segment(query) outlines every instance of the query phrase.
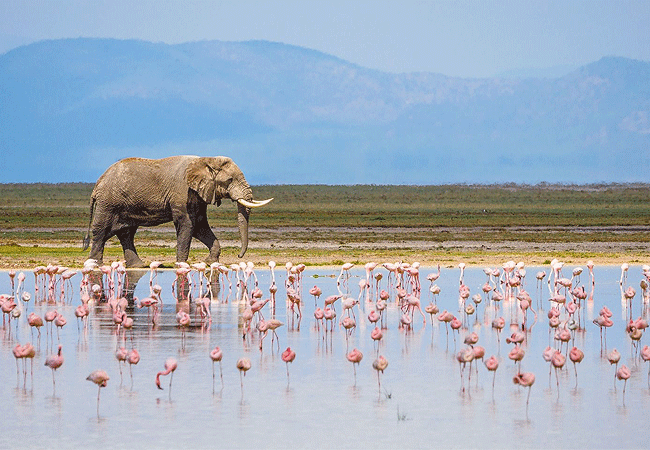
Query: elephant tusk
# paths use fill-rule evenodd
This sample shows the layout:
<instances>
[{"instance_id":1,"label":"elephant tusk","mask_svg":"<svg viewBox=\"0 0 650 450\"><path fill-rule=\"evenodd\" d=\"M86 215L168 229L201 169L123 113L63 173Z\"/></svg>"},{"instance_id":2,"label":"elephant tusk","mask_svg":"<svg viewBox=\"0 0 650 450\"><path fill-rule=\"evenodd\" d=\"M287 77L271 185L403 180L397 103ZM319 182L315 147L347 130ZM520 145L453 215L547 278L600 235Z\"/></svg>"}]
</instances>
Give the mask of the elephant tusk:
<instances>
[{"instance_id":1,"label":"elephant tusk","mask_svg":"<svg viewBox=\"0 0 650 450\"><path fill-rule=\"evenodd\" d=\"M251 208L255 208L263 206L267 204L273 200L273 198L272 198L261 201L258 201L254 200L250 202L244 199L238 199L237 202L246 207Z\"/></svg>"}]
</instances>

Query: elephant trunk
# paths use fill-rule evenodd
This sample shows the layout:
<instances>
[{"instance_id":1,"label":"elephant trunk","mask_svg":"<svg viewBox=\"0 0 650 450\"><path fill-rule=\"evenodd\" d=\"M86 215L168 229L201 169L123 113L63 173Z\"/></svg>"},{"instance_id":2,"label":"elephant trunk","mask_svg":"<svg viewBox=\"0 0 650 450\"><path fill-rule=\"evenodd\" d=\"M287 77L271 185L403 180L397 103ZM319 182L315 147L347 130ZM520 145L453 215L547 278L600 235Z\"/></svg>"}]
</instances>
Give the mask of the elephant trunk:
<instances>
[{"instance_id":1,"label":"elephant trunk","mask_svg":"<svg viewBox=\"0 0 650 450\"><path fill-rule=\"evenodd\" d=\"M238 202L237 204L238 208L238 224L241 242L241 251L238 257L242 258L247 251L248 243L248 227L250 212L250 208ZM249 185L245 181L238 183L233 183L229 191L230 198L235 201L242 199L251 202L253 199L252 191Z\"/></svg>"},{"instance_id":2,"label":"elephant trunk","mask_svg":"<svg viewBox=\"0 0 650 450\"><path fill-rule=\"evenodd\" d=\"M249 221L250 209L238 203L238 225L240 233L241 243L241 251L238 257L241 258L243 257L247 250L248 244L248 223Z\"/></svg>"}]
</instances>

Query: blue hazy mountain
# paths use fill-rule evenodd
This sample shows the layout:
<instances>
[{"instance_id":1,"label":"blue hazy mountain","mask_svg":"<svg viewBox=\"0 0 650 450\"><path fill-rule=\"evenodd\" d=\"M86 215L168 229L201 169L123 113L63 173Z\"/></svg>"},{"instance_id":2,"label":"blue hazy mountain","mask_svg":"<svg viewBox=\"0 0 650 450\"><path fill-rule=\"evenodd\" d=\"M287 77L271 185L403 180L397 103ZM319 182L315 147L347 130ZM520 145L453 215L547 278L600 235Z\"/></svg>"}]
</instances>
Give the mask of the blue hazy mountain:
<instances>
[{"instance_id":1,"label":"blue hazy mountain","mask_svg":"<svg viewBox=\"0 0 650 450\"><path fill-rule=\"evenodd\" d=\"M310 49L263 41L237 42L207 41L175 45L129 40L93 39L67 39L39 42L0 54L0 182L93 182L114 161L128 156L161 157L177 154L228 155L236 161L252 184L274 183L379 184L499 183L506 182L528 183L549 182L576 183L650 181L650 63L615 57L602 59L555 78L514 77L463 79L431 73L392 74L364 68Z\"/></svg>"}]
</instances>

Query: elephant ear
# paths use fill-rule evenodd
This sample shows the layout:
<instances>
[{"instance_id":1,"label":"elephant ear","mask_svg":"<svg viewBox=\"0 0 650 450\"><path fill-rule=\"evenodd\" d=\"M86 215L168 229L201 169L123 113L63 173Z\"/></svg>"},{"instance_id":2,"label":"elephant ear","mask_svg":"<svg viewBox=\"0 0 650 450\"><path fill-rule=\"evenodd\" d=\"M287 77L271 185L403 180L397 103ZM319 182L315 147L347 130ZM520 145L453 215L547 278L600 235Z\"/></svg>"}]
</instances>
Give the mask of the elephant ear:
<instances>
[{"instance_id":1,"label":"elephant ear","mask_svg":"<svg viewBox=\"0 0 650 450\"><path fill-rule=\"evenodd\" d=\"M221 164L215 164L215 159L218 163L219 158L195 158L188 166L185 174L187 183L190 188L197 192L200 197L207 203L211 204L215 203L219 205L223 196L218 187L217 180L217 175L220 170Z\"/></svg>"}]
</instances>

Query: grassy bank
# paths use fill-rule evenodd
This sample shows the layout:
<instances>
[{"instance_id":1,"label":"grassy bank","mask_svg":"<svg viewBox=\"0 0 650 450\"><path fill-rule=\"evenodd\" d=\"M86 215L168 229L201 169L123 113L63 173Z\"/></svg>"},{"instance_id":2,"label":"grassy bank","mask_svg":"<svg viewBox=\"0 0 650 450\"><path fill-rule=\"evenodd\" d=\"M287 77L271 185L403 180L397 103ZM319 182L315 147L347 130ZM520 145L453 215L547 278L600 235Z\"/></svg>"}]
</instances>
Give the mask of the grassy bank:
<instances>
[{"instance_id":1,"label":"grassy bank","mask_svg":"<svg viewBox=\"0 0 650 450\"><path fill-rule=\"evenodd\" d=\"M253 188L256 198L274 197L275 201L252 214L249 252L245 258L261 262L269 259L301 261L316 264L331 264L351 260L409 260L453 262L460 259L473 261L478 264L493 260L519 258L543 262L555 255L571 258L619 259L646 262L650 240L650 185L638 184L572 186L543 184L532 186L523 185L361 186L329 186L309 185L257 186ZM0 184L0 267L29 266L50 259L68 265L80 265L88 253L81 251L81 239L88 225L91 184ZM175 232L169 223L160 227L140 230L136 236L136 244L143 259L173 261L175 257ZM236 260L238 241L235 216L236 208L230 201L219 207L209 207L209 219L224 247L222 261L229 262ZM106 259L121 258L119 243L113 239L107 249ZM202 259L206 253L200 244L195 244L190 259Z\"/></svg>"}]
</instances>

